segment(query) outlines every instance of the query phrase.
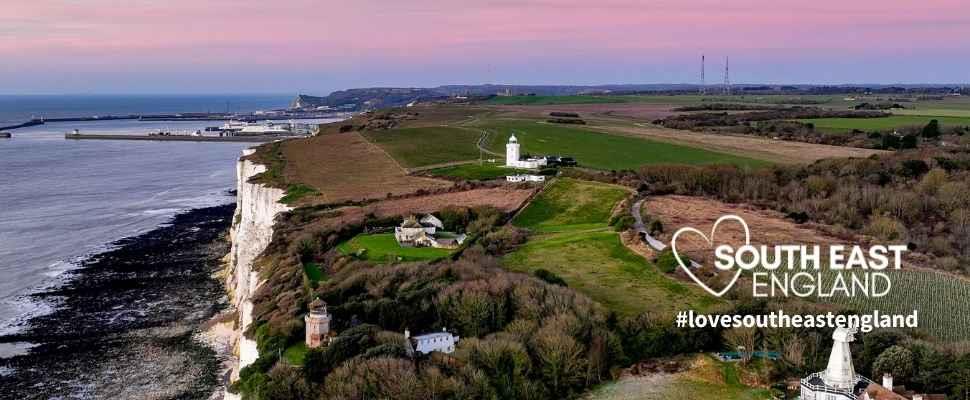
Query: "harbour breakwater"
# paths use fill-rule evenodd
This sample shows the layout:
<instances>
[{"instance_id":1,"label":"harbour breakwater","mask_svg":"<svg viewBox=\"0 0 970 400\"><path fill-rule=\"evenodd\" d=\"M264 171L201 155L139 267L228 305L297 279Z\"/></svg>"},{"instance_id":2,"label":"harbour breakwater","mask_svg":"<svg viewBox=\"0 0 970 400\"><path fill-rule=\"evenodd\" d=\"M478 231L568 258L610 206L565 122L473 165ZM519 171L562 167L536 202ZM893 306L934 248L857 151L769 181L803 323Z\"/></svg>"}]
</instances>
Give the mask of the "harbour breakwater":
<instances>
[{"instance_id":1,"label":"harbour breakwater","mask_svg":"<svg viewBox=\"0 0 970 400\"><path fill-rule=\"evenodd\" d=\"M79 140L123 140L146 141L178 141L201 142L231 142L254 143L262 143L293 138L302 138L306 136L295 136L289 135L285 136L273 135L208 136L186 135L135 135L117 134L113 135L109 134L88 134L66 133L64 139Z\"/></svg>"},{"instance_id":2,"label":"harbour breakwater","mask_svg":"<svg viewBox=\"0 0 970 400\"><path fill-rule=\"evenodd\" d=\"M17 333L0 338L0 343L31 343L29 353L0 360L0 398L37 399L60 398L170 398L207 399L218 386L223 367L219 354L203 340L203 327L229 304L217 275L223 268L223 257L230 248L225 234L231 223L233 204L193 210L177 215L167 224L149 232L114 243L114 249L88 258L70 273L64 283L33 295L38 300L55 304L52 313L30 319Z\"/></svg>"}]
</instances>

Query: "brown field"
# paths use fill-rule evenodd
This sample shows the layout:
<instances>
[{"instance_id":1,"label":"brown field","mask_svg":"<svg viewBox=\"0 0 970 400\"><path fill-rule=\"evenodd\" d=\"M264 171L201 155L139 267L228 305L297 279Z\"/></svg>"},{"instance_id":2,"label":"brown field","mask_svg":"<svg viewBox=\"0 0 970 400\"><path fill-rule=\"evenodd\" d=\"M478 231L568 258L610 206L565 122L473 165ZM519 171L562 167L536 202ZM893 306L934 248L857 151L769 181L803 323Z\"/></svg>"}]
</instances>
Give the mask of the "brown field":
<instances>
[{"instance_id":1,"label":"brown field","mask_svg":"<svg viewBox=\"0 0 970 400\"><path fill-rule=\"evenodd\" d=\"M436 212L447 206L456 205L472 207L477 206L492 206L505 212L510 213L518 209L533 195L537 188L523 186L503 185L468 190L411 197L383 200L361 206L346 206L331 210L321 210L313 212L321 218L306 218L313 221L310 227L315 228L333 228L364 221L365 215L372 214L377 217L385 217ZM300 227L304 230L309 227Z\"/></svg>"},{"instance_id":2,"label":"brown field","mask_svg":"<svg viewBox=\"0 0 970 400\"><path fill-rule=\"evenodd\" d=\"M725 203L700 197L670 195L648 198L643 204L642 209L644 213L663 222L665 232L657 238L665 243L669 243L672 235L677 230L686 226L693 227L709 235L714 222L722 216L730 214L737 215L744 219L749 227L751 244L764 245L805 243L824 245L848 242L825 231L826 227L809 223L799 225L785 218L783 214L772 210L763 210L747 205ZM678 250L687 254L700 263L703 259L699 254L710 255L710 247L703 239L691 234L687 234L678 239ZM744 230L737 222L725 221L719 226L714 238L715 245L724 243L739 245L744 243Z\"/></svg>"},{"instance_id":3,"label":"brown field","mask_svg":"<svg viewBox=\"0 0 970 400\"><path fill-rule=\"evenodd\" d=\"M781 163L808 163L827 158L867 157L876 154L889 154L887 151L779 140L747 135L724 135L668 129L654 126L638 125L634 126L613 126L603 127L591 126L591 128L615 134L640 137L724 152Z\"/></svg>"},{"instance_id":4,"label":"brown field","mask_svg":"<svg viewBox=\"0 0 970 400\"><path fill-rule=\"evenodd\" d=\"M527 117L548 118L551 111L579 113L580 117L588 121L601 119L605 120L622 119L634 121L647 122L677 114L673 109L681 105L667 104L625 103L604 103L600 104L576 104L546 105L492 106L492 108L506 116L514 118Z\"/></svg>"},{"instance_id":5,"label":"brown field","mask_svg":"<svg viewBox=\"0 0 970 400\"><path fill-rule=\"evenodd\" d=\"M383 198L389 193L397 195L411 193L421 189L438 189L452 186L450 182L431 178L411 176L380 148L371 143L355 132L315 136L307 139L286 141L281 145L286 163L284 170L284 175L287 182L300 183L311 186L320 192L320 195L304 198L300 203L335 203L352 200Z\"/></svg>"}]
</instances>

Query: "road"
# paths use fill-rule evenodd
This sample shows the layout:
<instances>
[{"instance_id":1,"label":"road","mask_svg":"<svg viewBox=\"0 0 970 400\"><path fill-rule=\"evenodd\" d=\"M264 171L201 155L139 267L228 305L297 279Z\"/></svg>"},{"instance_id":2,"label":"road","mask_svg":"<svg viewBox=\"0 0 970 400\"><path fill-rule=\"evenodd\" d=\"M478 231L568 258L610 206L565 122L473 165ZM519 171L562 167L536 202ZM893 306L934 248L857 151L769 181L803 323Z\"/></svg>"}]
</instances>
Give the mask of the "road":
<instances>
[{"instance_id":1,"label":"road","mask_svg":"<svg viewBox=\"0 0 970 400\"><path fill-rule=\"evenodd\" d=\"M640 199L631 205L631 213L635 221L633 227L644 241L652 248L657 251L662 251L668 247L667 245L650 235L650 233L645 226L642 219L641 209L644 199ZM701 265L690 259L691 268L696 269L701 268Z\"/></svg>"}]
</instances>

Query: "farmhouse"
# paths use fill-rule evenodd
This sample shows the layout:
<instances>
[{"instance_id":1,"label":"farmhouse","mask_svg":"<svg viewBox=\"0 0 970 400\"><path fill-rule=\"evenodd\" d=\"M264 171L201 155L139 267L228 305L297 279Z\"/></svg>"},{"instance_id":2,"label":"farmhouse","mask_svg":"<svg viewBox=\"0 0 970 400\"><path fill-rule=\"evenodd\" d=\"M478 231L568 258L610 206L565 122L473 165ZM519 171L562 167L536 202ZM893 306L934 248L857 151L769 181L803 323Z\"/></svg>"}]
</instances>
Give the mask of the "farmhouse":
<instances>
[{"instance_id":1,"label":"farmhouse","mask_svg":"<svg viewBox=\"0 0 970 400\"><path fill-rule=\"evenodd\" d=\"M459 340L459 336L453 335L447 332L446 328L439 332L424 334L411 337L410 332L406 329L404 335L408 341L409 345L413 346L414 350L423 354L427 354L436 351L447 353L451 353L455 350L455 346Z\"/></svg>"},{"instance_id":2,"label":"farmhouse","mask_svg":"<svg viewBox=\"0 0 970 400\"><path fill-rule=\"evenodd\" d=\"M412 215L404 219L401 225L395 228L395 238L401 247L423 247L446 248L455 248L461 245L467 237L463 234L457 234L443 231L444 226L441 220L430 214L428 214L420 219Z\"/></svg>"}]
</instances>

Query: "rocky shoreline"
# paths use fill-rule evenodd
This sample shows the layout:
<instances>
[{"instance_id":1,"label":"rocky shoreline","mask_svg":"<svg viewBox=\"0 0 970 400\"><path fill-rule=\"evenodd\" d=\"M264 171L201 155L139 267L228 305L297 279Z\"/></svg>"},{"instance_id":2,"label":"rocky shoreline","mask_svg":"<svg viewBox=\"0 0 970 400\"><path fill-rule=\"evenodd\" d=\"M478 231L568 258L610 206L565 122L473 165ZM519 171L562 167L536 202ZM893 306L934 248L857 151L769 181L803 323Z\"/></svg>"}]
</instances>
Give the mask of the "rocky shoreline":
<instances>
[{"instance_id":1,"label":"rocky shoreline","mask_svg":"<svg viewBox=\"0 0 970 400\"><path fill-rule=\"evenodd\" d=\"M217 274L222 270L224 257L230 249L225 235L231 223L235 204L192 210L175 216L170 223L138 236L117 241L114 249L88 258L74 271L65 284L35 295L39 300L55 302L53 313L31 319L19 333L0 338L0 343L28 342L36 345L26 354L0 360L0 398L45 399L54 397L71 398L206 399L213 395L221 381L226 354L222 354L200 339L208 321L230 305L224 287Z\"/></svg>"}]
</instances>

